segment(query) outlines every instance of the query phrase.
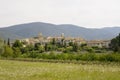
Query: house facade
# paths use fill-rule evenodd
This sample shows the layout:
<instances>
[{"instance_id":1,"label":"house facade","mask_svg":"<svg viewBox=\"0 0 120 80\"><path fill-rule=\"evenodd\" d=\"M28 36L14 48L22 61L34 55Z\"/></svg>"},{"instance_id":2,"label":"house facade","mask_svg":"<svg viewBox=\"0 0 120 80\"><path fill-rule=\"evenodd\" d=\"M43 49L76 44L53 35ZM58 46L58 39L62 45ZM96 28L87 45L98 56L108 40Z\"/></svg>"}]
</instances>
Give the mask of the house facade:
<instances>
[{"instance_id":1,"label":"house facade","mask_svg":"<svg viewBox=\"0 0 120 80\"><path fill-rule=\"evenodd\" d=\"M86 40L82 38L77 37L79 38L69 37L65 37L63 32L61 35L61 36L52 37L48 36L50 37L44 37L42 34L41 32L37 37L35 37L23 39L19 40L24 43L26 44L24 45L31 45L29 44L34 45L37 43L39 43L43 45L46 43L48 43L52 41L54 38L56 43L65 44L63 43L69 44L71 42L75 43L76 41L80 46L80 44L85 43L86 43Z\"/></svg>"},{"instance_id":2,"label":"house facade","mask_svg":"<svg viewBox=\"0 0 120 80\"><path fill-rule=\"evenodd\" d=\"M78 37L65 37L63 32L60 36L52 37L48 36L50 37L44 37L41 32L37 37L35 37L23 39L19 40L24 43L26 44L24 46L28 45L32 44L30 45L35 45L37 43L41 43L39 44L45 45L45 44L50 42L54 39L56 43L69 45L70 42L77 43L79 45L83 44L87 44L87 46L94 47L95 46L100 48L104 47L105 48L109 48L110 40L94 40L86 41L85 39Z\"/></svg>"},{"instance_id":3,"label":"house facade","mask_svg":"<svg viewBox=\"0 0 120 80\"><path fill-rule=\"evenodd\" d=\"M109 48L110 40L89 40L91 41L87 41L86 45L87 43L87 46L94 47L95 46L100 48L104 47L105 48Z\"/></svg>"}]
</instances>

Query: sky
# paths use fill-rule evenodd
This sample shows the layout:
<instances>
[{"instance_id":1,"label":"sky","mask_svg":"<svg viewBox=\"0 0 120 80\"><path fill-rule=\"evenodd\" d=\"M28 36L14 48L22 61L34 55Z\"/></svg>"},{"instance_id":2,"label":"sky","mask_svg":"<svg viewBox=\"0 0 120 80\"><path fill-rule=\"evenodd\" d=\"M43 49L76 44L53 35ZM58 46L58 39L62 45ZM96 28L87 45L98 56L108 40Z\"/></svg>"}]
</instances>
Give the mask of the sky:
<instances>
[{"instance_id":1,"label":"sky","mask_svg":"<svg viewBox=\"0 0 120 80\"><path fill-rule=\"evenodd\" d=\"M43 22L57 24L72 24L84 27L91 28L98 28L107 27L120 26L120 0L0 0L0 27L5 27L17 24L27 23L34 22Z\"/></svg>"}]
</instances>

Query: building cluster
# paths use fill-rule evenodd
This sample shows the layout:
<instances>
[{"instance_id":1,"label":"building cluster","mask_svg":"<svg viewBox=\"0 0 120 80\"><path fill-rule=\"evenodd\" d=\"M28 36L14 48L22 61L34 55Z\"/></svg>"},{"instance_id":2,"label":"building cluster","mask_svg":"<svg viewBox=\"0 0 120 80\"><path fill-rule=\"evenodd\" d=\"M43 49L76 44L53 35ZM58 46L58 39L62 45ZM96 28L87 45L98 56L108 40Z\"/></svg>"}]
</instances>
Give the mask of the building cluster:
<instances>
[{"instance_id":1,"label":"building cluster","mask_svg":"<svg viewBox=\"0 0 120 80\"><path fill-rule=\"evenodd\" d=\"M61 35L62 36L52 37L48 36L50 37L44 37L41 32L37 37L28 38L24 39L21 39L20 41L25 43L24 46L25 47L27 45L31 45L29 44L34 45L37 43L41 43L39 44L45 45L45 44L50 42L54 39L56 43L58 43L62 44L66 43L66 45L70 43L71 42L79 44L77 45L86 44L88 46L92 47L95 46L102 48L102 47L107 48L109 48L110 40L90 40L88 41L82 38L76 37L65 37L63 32Z\"/></svg>"},{"instance_id":2,"label":"building cluster","mask_svg":"<svg viewBox=\"0 0 120 80\"><path fill-rule=\"evenodd\" d=\"M85 42L87 43L87 46L94 47L92 46L96 46L100 48L109 48L109 45L111 41L109 40L93 40Z\"/></svg>"}]
</instances>

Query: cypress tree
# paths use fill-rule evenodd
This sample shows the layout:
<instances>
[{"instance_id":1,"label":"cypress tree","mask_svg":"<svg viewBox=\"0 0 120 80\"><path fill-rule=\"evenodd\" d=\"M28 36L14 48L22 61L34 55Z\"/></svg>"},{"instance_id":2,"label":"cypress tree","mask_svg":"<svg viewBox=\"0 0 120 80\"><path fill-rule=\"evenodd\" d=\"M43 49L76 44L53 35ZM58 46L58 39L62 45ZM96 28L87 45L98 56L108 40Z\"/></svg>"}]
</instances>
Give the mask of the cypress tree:
<instances>
[{"instance_id":1,"label":"cypress tree","mask_svg":"<svg viewBox=\"0 0 120 80\"><path fill-rule=\"evenodd\" d=\"M7 44L10 48L10 39L8 37L8 41Z\"/></svg>"}]
</instances>

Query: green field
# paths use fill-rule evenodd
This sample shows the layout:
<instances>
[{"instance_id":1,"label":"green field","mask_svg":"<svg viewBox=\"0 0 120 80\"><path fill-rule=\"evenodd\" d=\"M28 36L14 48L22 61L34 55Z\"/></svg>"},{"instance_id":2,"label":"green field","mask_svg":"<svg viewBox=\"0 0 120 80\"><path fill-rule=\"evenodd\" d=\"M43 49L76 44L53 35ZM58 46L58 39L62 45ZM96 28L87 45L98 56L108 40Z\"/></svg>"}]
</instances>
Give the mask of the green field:
<instances>
[{"instance_id":1,"label":"green field","mask_svg":"<svg viewBox=\"0 0 120 80\"><path fill-rule=\"evenodd\" d=\"M18 61L4 60L0 60L0 80L120 80L120 65L116 64L117 63L109 64L86 64L82 65L84 64L64 63L56 63L40 62L28 62Z\"/></svg>"}]
</instances>

